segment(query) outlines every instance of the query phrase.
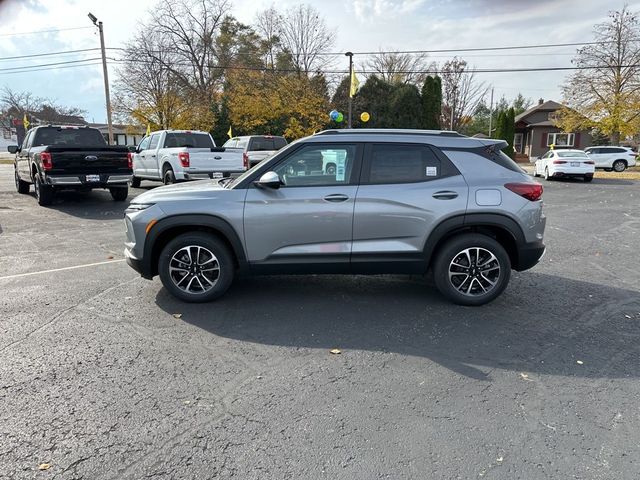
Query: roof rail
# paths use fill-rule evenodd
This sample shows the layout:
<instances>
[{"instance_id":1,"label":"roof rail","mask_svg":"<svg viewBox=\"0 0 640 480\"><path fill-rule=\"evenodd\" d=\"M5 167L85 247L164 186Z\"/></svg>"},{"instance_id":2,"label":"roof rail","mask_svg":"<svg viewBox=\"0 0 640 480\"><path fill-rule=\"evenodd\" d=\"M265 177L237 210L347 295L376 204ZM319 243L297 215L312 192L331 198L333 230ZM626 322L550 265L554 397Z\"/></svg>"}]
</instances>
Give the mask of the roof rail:
<instances>
[{"instance_id":1,"label":"roof rail","mask_svg":"<svg viewBox=\"0 0 640 480\"><path fill-rule=\"evenodd\" d=\"M456 137L467 137L455 131L437 130L402 129L384 129L334 129L326 130L316 133L316 135L354 134L361 135L373 134L384 135L410 135L433 136Z\"/></svg>"}]
</instances>

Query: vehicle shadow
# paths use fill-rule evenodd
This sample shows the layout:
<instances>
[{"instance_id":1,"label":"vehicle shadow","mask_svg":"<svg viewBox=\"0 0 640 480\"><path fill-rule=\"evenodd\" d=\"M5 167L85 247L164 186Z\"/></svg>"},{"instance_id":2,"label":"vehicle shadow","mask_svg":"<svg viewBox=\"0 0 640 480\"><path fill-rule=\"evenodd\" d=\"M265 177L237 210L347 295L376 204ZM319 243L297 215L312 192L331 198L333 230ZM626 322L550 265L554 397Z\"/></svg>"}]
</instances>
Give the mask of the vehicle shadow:
<instances>
[{"instance_id":1,"label":"vehicle shadow","mask_svg":"<svg viewBox=\"0 0 640 480\"><path fill-rule=\"evenodd\" d=\"M638 182L631 180L616 178L601 178L595 177L591 183L605 185L633 185Z\"/></svg>"},{"instance_id":2,"label":"vehicle shadow","mask_svg":"<svg viewBox=\"0 0 640 480\"><path fill-rule=\"evenodd\" d=\"M117 202L113 200L108 190L93 190L90 192L66 191L56 192L53 202L48 208L76 217L90 219L105 219L122 218L127 207L133 196L130 194L126 201ZM35 201L35 195L33 192L32 195Z\"/></svg>"},{"instance_id":3,"label":"vehicle shadow","mask_svg":"<svg viewBox=\"0 0 640 480\"><path fill-rule=\"evenodd\" d=\"M493 303L480 308L462 307L448 303L421 278L388 276L368 277L358 276L258 277L238 280L223 298L211 304L187 304L177 301L161 288L156 297L157 306L169 313L182 313L182 320L220 337L265 345L317 349L367 350L425 357L461 375L487 381L493 368L535 374L611 378L640 376L640 293L551 275L530 272L514 277L507 291Z\"/></svg>"}]
</instances>

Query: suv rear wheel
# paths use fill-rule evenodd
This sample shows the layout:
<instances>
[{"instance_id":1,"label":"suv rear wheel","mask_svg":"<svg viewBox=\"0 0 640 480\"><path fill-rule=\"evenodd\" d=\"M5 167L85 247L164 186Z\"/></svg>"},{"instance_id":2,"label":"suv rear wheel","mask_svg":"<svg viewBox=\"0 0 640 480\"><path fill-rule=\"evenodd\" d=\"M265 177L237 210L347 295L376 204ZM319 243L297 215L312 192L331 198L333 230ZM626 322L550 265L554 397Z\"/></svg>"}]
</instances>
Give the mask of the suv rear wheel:
<instances>
[{"instance_id":1,"label":"suv rear wheel","mask_svg":"<svg viewBox=\"0 0 640 480\"><path fill-rule=\"evenodd\" d=\"M458 305L477 306L488 303L498 297L507 286L511 272L511 265L509 257L502 245L492 238L481 234L464 234L449 240L443 248L437 254L434 265L434 280L437 288L443 295Z\"/></svg>"},{"instance_id":2,"label":"suv rear wheel","mask_svg":"<svg viewBox=\"0 0 640 480\"><path fill-rule=\"evenodd\" d=\"M235 268L232 255L228 248L220 239L205 233L196 232L181 235L173 239L165 246L160 255L158 266L159 275L164 286L172 295L185 302L197 303L211 301L223 295L232 283L235 273Z\"/></svg>"},{"instance_id":3,"label":"suv rear wheel","mask_svg":"<svg viewBox=\"0 0 640 480\"><path fill-rule=\"evenodd\" d=\"M622 160L617 160L613 162L612 167L614 171L620 173L620 172L624 172L627 167L626 161Z\"/></svg>"}]
</instances>

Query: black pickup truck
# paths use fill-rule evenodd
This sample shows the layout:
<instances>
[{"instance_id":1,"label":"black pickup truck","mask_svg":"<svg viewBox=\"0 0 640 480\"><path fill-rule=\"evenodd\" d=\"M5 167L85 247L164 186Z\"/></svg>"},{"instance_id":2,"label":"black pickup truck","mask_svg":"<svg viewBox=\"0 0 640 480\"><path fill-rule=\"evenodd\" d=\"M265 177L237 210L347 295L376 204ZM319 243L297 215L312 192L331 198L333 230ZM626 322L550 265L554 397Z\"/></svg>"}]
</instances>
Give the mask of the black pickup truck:
<instances>
[{"instance_id":1,"label":"black pickup truck","mask_svg":"<svg viewBox=\"0 0 640 480\"><path fill-rule=\"evenodd\" d=\"M128 197L128 183L132 176L132 159L126 146L109 146L99 130L86 127L71 127L47 125L36 127L28 131L21 147L16 145L9 146L8 151L15 154L15 181L18 192L25 194L29 192L30 186L33 182L38 203L43 206L51 204L55 191L69 189L87 191L96 188L104 188L109 190L114 200L123 201Z\"/></svg>"}]
</instances>

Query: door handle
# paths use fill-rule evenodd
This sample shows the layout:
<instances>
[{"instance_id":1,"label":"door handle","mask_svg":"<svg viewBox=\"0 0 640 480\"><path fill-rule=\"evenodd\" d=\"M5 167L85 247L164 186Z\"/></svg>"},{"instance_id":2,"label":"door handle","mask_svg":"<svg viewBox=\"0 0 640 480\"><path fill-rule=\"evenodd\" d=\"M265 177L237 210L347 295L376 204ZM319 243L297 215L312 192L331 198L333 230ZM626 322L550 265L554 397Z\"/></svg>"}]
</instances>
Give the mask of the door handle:
<instances>
[{"instance_id":1,"label":"door handle","mask_svg":"<svg viewBox=\"0 0 640 480\"><path fill-rule=\"evenodd\" d=\"M439 191L432 194L433 198L441 200L445 200L454 199L458 197L458 193L457 193L453 191Z\"/></svg>"},{"instance_id":2,"label":"door handle","mask_svg":"<svg viewBox=\"0 0 640 480\"><path fill-rule=\"evenodd\" d=\"M323 198L325 201L337 203L338 202L343 202L348 200L350 198L346 195L342 194L331 194L329 195L328 195Z\"/></svg>"}]
</instances>

